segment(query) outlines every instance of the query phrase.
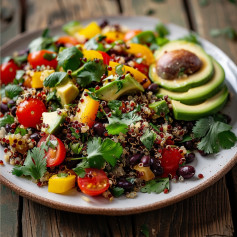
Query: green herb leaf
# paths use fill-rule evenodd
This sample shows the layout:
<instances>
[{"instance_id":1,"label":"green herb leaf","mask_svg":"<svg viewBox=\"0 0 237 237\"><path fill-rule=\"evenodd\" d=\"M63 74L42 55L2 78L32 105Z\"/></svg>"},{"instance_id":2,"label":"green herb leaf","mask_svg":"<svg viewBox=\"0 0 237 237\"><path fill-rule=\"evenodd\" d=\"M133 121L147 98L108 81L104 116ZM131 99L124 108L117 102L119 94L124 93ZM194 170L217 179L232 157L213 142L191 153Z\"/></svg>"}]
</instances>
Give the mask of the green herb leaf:
<instances>
[{"instance_id":1,"label":"green herb leaf","mask_svg":"<svg viewBox=\"0 0 237 237\"><path fill-rule=\"evenodd\" d=\"M15 134L20 133L22 137L23 136L27 134L27 130L23 128L17 127L14 133Z\"/></svg>"},{"instance_id":2,"label":"green herb leaf","mask_svg":"<svg viewBox=\"0 0 237 237\"><path fill-rule=\"evenodd\" d=\"M66 173L58 173L57 176L60 177L67 177L69 175Z\"/></svg>"},{"instance_id":3,"label":"green herb leaf","mask_svg":"<svg viewBox=\"0 0 237 237\"><path fill-rule=\"evenodd\" d=\"M167 35L169 35L169 31L165 25L161 23L158 23L155 28L156 31L159 37L163 38Z\"/></svg>"},{"instance_id":4,"label":"green herb leaf","mask_svg":"<svg viewBox=\"0 0 237 237\"><path fill-rule=\"evenodd\" d=\"M103 36L99 35L100 36L96 36L90 39L90 40L85 43L85 47L87 50L91 50L104 51L104 52L108 51L109 47L107 50L101 42L100 44L100 42L107 37Z\"/></svg>"},{"instance_id":5,"label":"green herb leaf","mask_svg":"<svg viewBox=\"0 0 237 237\"><path fill-rule=\"evenodd\" d=\"M45 38L45 37L49 37L49 32L50 32L48 28L45 28L43 31L41 36Z\"/></svg>"},{"instance_id":6,"label":"green herb leaf","mask_svg":"<svg viewBox=\"0 0 237 237\"><path fill-rule=\"evenodd\" d=\"M10 124L14 123L14 117L10 115L5 115L4 117L0 118L0 128L3 127L7 126L6 125L6 124Z\"/></svg>"},{"instance_id":7,"label":"green herb leaf","mask_svg":"<svg viewBox=\"0 0 237 237\"><path fill-rule=\"evenodd\" d=\"M68 76L69 75L65 72L55 72L51 74L47 77L45 79L43 83L44 86L47 87L54 87L58 85L67 80Z\"/></svg>"},{"instance_id":8,"label":"green herb leaf","mask_svg":"<svg viewBox=\"0 0 237 237\"><path fill-rule=\"evenodd\" d=\"M88 88L88 92L87 93L93 100L100 101L96 94L95 93L96 89L95 91L95 88Z\"/></svg>"},{"instance_id":9,"label":"green herb leaf","mask_svg":"<svg viewBox=\"0 0 237 237\"><path fill-rule=\"evenodd\" d=\"M6 97L10 98L11 99L12 99L18 96L23 90L19 85L9 84L5 87L5 93Z\"/></svg>"},{"instance_id":10,"label":"green herb leaf","mask_svg":"<svg viewBox=\"0 0 237 237\"><path fill-rule=\"evenodd\" d=\"M116 74L118 74L120 76L124 74L125 73L125 69L124 65L120 64L116 66L115 69Z\"/></svg>"},{"instance_id":11,"label":"green herb leaf","mask_svg":"<svg viewBox=\"0 0 237 237\"><path fill-rule=\"evenodd\" d=\"M191 141L193 138L189 135L185 135L181 141L178 143L183 143L189 141Z\"/></svg>"},{"instance_id":12,"label":"green herb leaf","mask_svg":"<svg viewBox=\"0 0 237 237\"><path fill-rule=\"evenodd\" d=\"M85 173L85 168L89 168L89 165L87 160L85 159L80 163L78 164L76 168L73 169L73 170L79 177L83 178L85 176L86 172Z\"/></svg>"},{"instance_id":13,"label":"green herb leaf","mask_svg":"<svg viewBox=\"0 0 237 237\"><path fill-rule=\"evenodd\" d=\"M234 146L237 140L237 137L233 132L229 131L225 131L218 134L218 139L220 144L222 148L227 149L229 149Z\"/></svg>"},{"instance_id":14,"label":"green herb leaf","mask_svg":"<svg viewBox=\"0 0 237 237\"><path fill-rule=\"evenodd\" d=\"M113 100L108 102L108 106L111 110L115 110L120 109L118 108L122 106L122 102L118 100Z\"/></svg>"},{"instance_id":15,"label":"green herb leaf","mask_svg":"<svg viewBox=\"0 0 237 237\"><path fill-rule=\"evenodd\" d=\"M157 126L152 123L149 123L149 124L155 131L160 132L160 125Z\"/></svg>"},{"instance_id":16,"label":"green herb leaf","mask_svg":"<svg viewBox=\"0 0 237 237\"><path fill-rule=\"evenodd\" d=\"M82 145L81 147L79 143L71 143L70 146L71 149L74 154L79 154L81 151L83 147Z\"/></svg>"},{"instance_id":17,"label":"green herb leaf","mask_svg":"<svg viewBox=\"0 0 237 237\"><path fill-rule=\"evenodd\" d=\"M140 191L144 193L151 193L153 192L158 194L164 191L164 189L168 189L169 191L169 178L159 178L159 179L148 181L144 187L142 187Z\"/></svg>"},{"instance_id":18,"label":"green herb leaf","mask_svg":"<svg viewBox=\"0 0 237 237\"><path fill-rule=\"evenodd\" d=\"M43 49L49 49L54 43L54 41L52 37L40 37L35 39L29 44L28 48L29 47L30 52L34 52L39 51ZM56 46L55 47L56 49Z\"/></svg>"},{"instance_id":19,"label":"green herb leaf","mask_svg":"<svg viewBox=\"0 0 237 237\"><path fill-rule=\"evenodd\" d=\"M43 58L49 61L51 61L57 57L57 54L55 53L45 53L43 56Z\"/></svg>"},{"instance_id":20,"label":"green herb leaf","mask_svg":"<svg viewBox=\"0 0 237 237\"><path fill-rule=\"evenodd\" d=\"M62 27L63 31L70 35L77 31L77 30L81 29L81 27L80 22L76 21L71 21L69 22Z\"/></svg>"},{"instance_id":21,"label":"green herb leaf","mask_svg":"<svg viewBox=\"0 0 237 237\"><path fill-rule=\"evenodd\" d=\"M50 92L49 93L46 98L47 103L48 102L52 100L53 100L57 101L58 99L56 95L56 89Z\"/></svg>"},{"instance_id":22,"label":"green herb leaf","mask_svg":"<svg viewBox=\"0 0 237 237\"><path fill-rule=\"evenodd\" d=\"M149 45L153 43L156 43L156 38L153 32L151 31L144 31L140 33L131 39L131 42L136 43L143 44L147 44Z\"/></svg>"},{"instance_id":23,"label":"green herb leaf","mask_svg":"<svg viewBox=\"0 0 237 237\"><path fill-rule=\"evenodd\" d=\"M196 44L201 45L200 41L198 39L197 34L193 33L190 33L190 34L183 37L179 38L179 40L182 40Z\"/></svg>"},{"instance_id":24,"label":"green herb leaf","mask_svg":"<svg viewBox=\"0 0 237 237\"><path fill-rule=\"evenodd\" d=\"M58 59L58 66L62 66L65 71L70 70L74 71L74 70L78 69L81 64L81 60L79 59L83 58L83 54L82 53L78 48L74 46L74 47L67 48L62 51L58 54L57 61Z\"/></svg>"},{"instance_id":25,"label":"green herb leaf","mask_svg":"<svg viewBox=\"0 0 237 237\"><path fill-rule=\"evenodd\" d=\"M77 139L81 138L80 137L80 134L78 133L76 133L76 129L71 127L70 128L70 129L72 133L73 136Z\"/></svg>"},{"instance_id":26,"label":"green herb leaf","mask_svg":"<svg viewBox=\"0 0 237 237\"><path fill-rule=\"evenodd\" d=\"M22 64L23 63L27 61L28 54L26 52L26 54L19 56L13 57L14 62L20 67Z\"/></svg>"},{"instance_id":27,"label":"green herb leaf","mask_svg":"<svg viewBox=\"0 0 237 237\"><path fill-rule=\"evenodd\" d=\"M16 73L15 79L19 80L22 79L25 73L25 71L23 70L17 70Z\"/></svg>"},{"instance_id":28,"label":"green herb leaf","mask_svg":"<svg viewBox=\"0 0 237 237\"><path fill-rule=\"evenodd\" d=\"M156 133L155 133L151 130L147 129L145 132L140 138L141 141L148 150L151 150L152 147L156 138Z\"/></svg>"},{"instance_id":29,"label":"green herb leaf","mask_svg":"<svg viewBox=\"0 0 237 237\"><path fill-rule=\"evenodd\" d=\"M111 191L114 197L116 197L116 198L120 196L124 193L125 190L123 188L119 187L114 187Z\"/></svg>"},{"instance_id":30,"label":"green herb leaf","mask_svg":"<svg viewBox=\"0 0 237 237\"><path fill-rule=\"evenodd\" d=\"M145 224L141 226L141 233L145 235L145 237L149 237L149 229L147 225Z\"/></svg>"}]
</instances>

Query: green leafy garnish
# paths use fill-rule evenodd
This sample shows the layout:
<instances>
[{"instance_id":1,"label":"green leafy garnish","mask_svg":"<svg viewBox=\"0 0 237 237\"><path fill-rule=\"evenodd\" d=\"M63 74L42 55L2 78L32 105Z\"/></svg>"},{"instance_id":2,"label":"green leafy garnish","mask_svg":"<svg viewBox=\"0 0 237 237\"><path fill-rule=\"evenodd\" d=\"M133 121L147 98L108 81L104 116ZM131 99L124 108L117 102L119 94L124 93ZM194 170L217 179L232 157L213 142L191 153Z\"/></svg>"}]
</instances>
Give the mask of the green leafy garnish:
<instances>
[{"instance_id":1,"label":"green leafy garnish","mask_svg":"<svg viewBox=\"0 0 237 237\"><path fill-rule=\"evenodd\" d=\"M151 193L153 192L158 194L164 191L164 189L168 189L169 191L169 178L159 178L159 179L148 181L145 186L140 189L141 192L146 193Z\"/></svg>"},{"instance_id":2,"label":"green leafy garnish","mask_svg":"<svg viewBox=\"0 0 237 237\"><path fill-rule=\"evenodd\" d=\"M15 134L20 133L22 137L23 136L27 134L27 130L23 128L17 127L14 133Z\"/></svg>"},{"instance_id":3,"label":"green leafy garnish","mask_svg":"<svg viewBox=\"0 0 237 237\"><path fill-rule=\"evenodd\" d=\"M24 175L26 176L30 176L36 180L37 180L44 176L44 175L46 171L46 167L45 150L47 150L47 146L44 144L40 147L35 147L31 150L28 151L26 159L23 166L17 166L13 168L12 173L13 175L20 176Z\"/></svg>"},{"instance_id":4,"label":"green leafy garnish","mask_svg":"<svg viewBox=\"0 0 237 237\"><path fill-rule=\"evenodd\" d=\"M72 133L73 136L77 139L81 138L80 137L80 134L78 133L76 133L76 129L71 127L70 128L70 129Z\"/></svg>"},{"instance_id":5,"label":"green leafy garnish","mask_svg":"<svg viewBox=\"0 0 237 237\"><path fill-rule=\"evenodd\" d=\"M79 143L71 143L70 145L71 151L75 154L79 154L81 151L83 147L82 145L81 147Z\"/></svg>"},{"instance_id":6,"label":"green leafy garnish","mask_svg":"<svg viewBox=\"0 0 237 237\"><path fill-rule=\"evenodd\" d=\"M74 47L67 48L60 52L59 53L57 58L58 62L58 66L63 67L63 68L65 71L70 70L74 71L74 70L78 69L81 64L81 58L83 58L83 54L82 53L78 48L74 46Z\"/></svg>"},{"instance_id":7,"label":"green leafy garnish","mask_svg":"<svg viewBox=\"0 0 237 237\"><path fill-rule=\"evenodd\" d=\"M0 118L0 128L3 127L7 126L6 125L6 124L10 124L14 123L14 117L10 115L5 115L4 117Z\"/></svg>"},{"instance_id":8,"label":"green leafy garnish","mask_svg":"<svg viewBox=\"0 0 237 237\"><path fill-rule=\"evenodd\" d=\"M197 34L193 33L190 33L190 34L183 37L179 38L179 40L182 40L190 42L196 44L201 45L201 44L197 37Z\"/></svg>"},{"instance_id":9,"label":"green leafy garnish","mask_svg":"<svg viewBox=\"0 0 237 237\"><path fill-rule=\"evenodd\" d=\"M47 77L45 79L43 83L44 86L47 87L54 87L58 85L64 81L66 81L68 77L68 74L65 72L55 72L51 74Z\"/></svg>"},{"instance_id":10,"label":"green leafy garnish","mask_svg":"<svg viewBox=\"0 0 237 237\"><path fill-rule=\"evenodd\" d=\"M71 21L67 23L68 24L63 25L62 30L68 34L70 35L82 28L80 24L80 22L76 21Z\"/></svg>"},{"instance_id":11,"label":"green leafy garnish","mask_svg":"<svg viewBox=\"0 0 237 237\"><path fill-rule=\"evenodd\" d=\"M156 138L156 133L155 133L151 130L147 129L145 132L140 138L141 141L148 150L151 150L152 147Z\"/></svg>"},{"instance_id":12,"label":"green leafy garnish","mask_svg":"<svg viewBox=\"0 0 237 237\"><path fill-rule=\"evenodd\" d=\"M114 197L118 197L122 195L124 192L125 191L124 188L118 187L114 187L111 191Z\"/></svg>"},{"instance_id":13,"label":"green leafy garnish","mask_svg":"<svg viewBox=\"0 0 237 237\"><path fill-rule=\"evenodd\" d=\"M153 32L151 31L144 31L140 33L131 39L131 42L135 43L144 44L149 44L156 43L156 38Z\"/></svg>"},{"instance_id":14,"label":"green leafy garnish","mask_svg":"<svg viewBox=\"0 0 237 237\"><path fill-rule=\"evenodd\" d=\"M106 51L104 52L108 51L109 47L107 50L102 43L100 43L102 40L106 38L106 36L98 35L100 36L96 36L92 38L88 41L85 44L85 48L88 50L93 50L102 51Z\"/></svg>"},{"instance_id":15,"label":"green leafy garnish","mask_svg":"<svg viewBox=\"0 0 237 237\"><path fill-rule=\"evenodd\" d=\"M158 36L164 38L167 34L168 36L170 32L169 31L165 25L161 23L158 23L155 28L156 32L157 32Z\"/></svg>"},{"instance_id":16,"label":"green leafy garnish","mask_svg":"<svg viewBox=\"0 0 237 237\"><path fill-rule=\"evenodd\" d=\"M149 123L149 124L155 131L160 132L160 125L157 126L152 123Z\"/></svg>"},{"instance_id":17,"label":"green leafy garnish","mask_svg":"<svg viewBox=\"0 0 237 237\"><path fill-rule=\"evenodd\" d=\"M56 95L56 89L52 90L54 91L49 92L49 93L46 97L46 101L48 102L53 100L58 101L58 99Z\"/></svg>"},{"instance_id":18,"label":"green leafy garnish","mask_svg":"<svg viewBox=\"0 0 237 237\"><path fill-rule=\"evenodd\" d=\"M23 90L19 85L9 84L5 87L5 93L6 97L10 98L11 99L16 98Z\"/></svg>"},{"instance_id":19,"label":"green leafy garnish","mask_svg":"<svg viewBox=\"0 0 237 237\"><path fill-rule=\"evenodd\" d=\"M69 175L66 173L58 173L57 176L60 177L67 177Z\"/></svg>"},{"instance_id":20,"label":"green leafy garnish","mask_svg":"<svg viewBox=\"0 0 237 237\"><path fill-rule=\"evenodd\" d=\"M118 108L122 106L122 102L118 100L113 100L108 102L108 106L111 110L115 110L120 109Z\"/></svg>"},{"instance_id":21,"label":"green leafy garnish","mask_svg":"<svg viewBox=\"0 0 237 237\"><path fill-rule=\"evenodd\" d=\"M225 27L227 28L219 29L212 29L210 32L210 34L212 37L225 36L230 39L233 40L235 40L237 37L237 33L235 29L231 27Z\"/></svg>"},{"instance_id":22,"label":"green leafy garnish","mask_svg":"<svg viewBox=\"0 0 237 237\"><path fill-rule=\"evenodd\" d=\"M236 135L232 132L230 131L232 127L229 125L223 122L217 121L211 116L204 118L198 120L193 128L193 132L195 137L197 138L201 138L201 140L198 144L198 149L203 151L208 154L215 153L219 152L220 148L228 149L232 147L236 143L237 139Z\"/></svg>"},{"instance_id":23,"label":"green leafy garnish","mask_svg":"<svg viewBox=\"0 0 237 237\"><path fill-rule=\"evenodd\" d=\"M43 58L49 61L51 61L57 57L56 53L45 53L43 56Z\"/></svg>"}]
</instances>

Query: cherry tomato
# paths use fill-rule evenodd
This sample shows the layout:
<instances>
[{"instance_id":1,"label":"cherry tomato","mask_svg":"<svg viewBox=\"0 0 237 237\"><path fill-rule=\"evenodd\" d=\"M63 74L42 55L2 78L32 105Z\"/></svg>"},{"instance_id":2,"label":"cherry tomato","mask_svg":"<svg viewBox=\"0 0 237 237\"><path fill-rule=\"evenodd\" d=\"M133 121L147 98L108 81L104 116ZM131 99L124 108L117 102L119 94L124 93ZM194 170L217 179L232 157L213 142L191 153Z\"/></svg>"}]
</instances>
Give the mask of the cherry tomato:
<instances>
[{"instance_id":1,"label":"cherry tomato","mask_svg":"<svg viewBox=\"0 0 237 237\"><path fill-rule=\"evenodd\" d=\"M42 113L47 111L45 106L43 102L41 100L32 98L31 99L25 100L19 104L17 108L16 115L18 119L19 123L26 127L36 127L37 124L41 123L41 121Z\"/></svg>"},{"instance_id":2,"label":"cherry tomato","mask_svg":"<svg viewBox=\"0 0 237 237\"><path fill-rule=\"evenodd\" d=\"M20 68L13 62L15 61L11 60L7 62L6 62L2 64L1 63L0 70L0 79L2 84L7 84L13 82L14 79L16 75L16 71Z\"/></svg>"},{"instance_id":3,"label":"cherry tomato","mask_svg":"<svg viewBox=\"0 0 237 237\"><path fill-rule=\"evenodd\" d=\"M55 58L56 53L48 50L41 50L39 51L33 52L28 55L28 61L33 68L36 68L37 66L41 66L43 65L53 67L55 69L57 67L57 63L56 56ZM52 53L52 60L50 57Z\"/></svg>"},{"instance_id":4,"label":"cherry tomato","mask_svg":"<svg viewBox=\"0 0 237 237\"><path fill-rule=\"evenodd\" d=\"M101 56L102 54L104 64L109 65L110 57L108 54L102 51L98 51L100 54L101 52Z\"/></svg>"},{"instance_id":5,"label":"cherry tomato","mask_svg":"<svg viewBox=\"0 0 237 237\"><path fill-rule=\"evenodd\" d=\"M148 76L149 70L149 66L145 64L141 63L140 64L136 62L134 62L134 66L137 70L141 72L147 76Z\"/></svg>"},{"instance_id":6,"label":"cherry tomato","mask_svg":"<svg viewBox=\"0 0 237 237\"><path fill-rule=\"evenodd\" d=\"M56 42L56 44L62 44L66 46L67 47L73 46L79 44L79 43L74 37L70 36L61 36Z\"/></svg>"},{"instance_id":7,"label":"cherry tomato","mask_svg":"<svg viewBox=\"0 0 237 237\"><path fill-rule=\"evenodd\" d=\"M109 180L104 171L99 169L93 168L85 168L86 174L84 178L78 177L77 179L78 185L82 192L86 194L91 196L95 196L99 195L104 192L109 188Z\"/></svg>"},{"instance_id":8,"label":"cherry tomato","mask_svg":"<svg viewBox=\"0 0 237 237\"><path fill-rule=\"evenodd\" d=\"M124 41L128 41L132 39L132 38L143 31L140 30L131 30L127 32L124 36Z\"/></svg>"},{"instance_id":9,"label":"cherry tomato","mask_svg":"<svg viewBox=\"0 0 237 237\"><path fill-rule=\"evenodd\" d=\"M56 141L56 145L55 148L53 148L49 146L48 150L45 155L45 157L47 160L47 167L52 167L60 165L64 160L66 156L66 149L63 143L60 139L53 135L44 135L40 140L37 145L39 147L44 143L45 143L48 141L55 145L55 141ZM50 136L49 138L47 137Z\"/></svg>"},{"instance_id":10,"label":"cherry tomato","mask_svg":"<svg viewBox=\"0 0 237 237\"><path fill-rule=\"evenodd\" d=\"M170 174L173 176L175 175L178 168L179 168L179 164L180 160L183 156L182 155L177 148L173 148L167 149L166 148L162 150L161 166L162 166L164 170L163 177L167 177L169 173Z\"/></svg>"}]
</instances>

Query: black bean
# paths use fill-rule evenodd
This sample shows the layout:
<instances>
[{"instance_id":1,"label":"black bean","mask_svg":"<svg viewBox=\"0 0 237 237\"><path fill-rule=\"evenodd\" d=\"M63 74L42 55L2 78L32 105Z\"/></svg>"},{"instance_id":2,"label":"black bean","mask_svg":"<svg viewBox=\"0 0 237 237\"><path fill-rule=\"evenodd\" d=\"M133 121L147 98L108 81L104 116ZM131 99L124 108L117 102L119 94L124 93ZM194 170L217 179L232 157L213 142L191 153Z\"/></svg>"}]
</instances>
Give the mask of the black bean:
<instances>
[{"instance_id":1,"label":"black bean","mask_svg":"<svg viewBox=\"0 0 237 237\"><path fill-rule=\"evenodd\" d=\"M8 112L8 106L6 104L2 103L1 102L0 109L2 113L4 113Z\"/></svg>"},{"instance_id":2,"label":"black bean","mask_svg":"<svg viewBox=\"0 0 237 237\"><path fill-rule=\"evenodd\" d=\"M103 136L105 130L104 125L100 122L96 122L98 123L95 123L94 127L93 127L96 134L100 136Z\"/></svg>"},{"instance_id":3,"label":"black bean","mask_svg":"<svg viewBox=\"0 0 237 237\"><path fill-rule=\"evenodd\" d=\"M163 173L163 167L159 166L157 168L153 169L152 168L152 172L153 172L155 176L161 176Z\"/></svg>"},{"instance_id":4,"label":"black bean","mask_svg":"<svg viewBox=\"0 0 237 237\"><path fill-rule=\"evenodd\" d=\"M106 114L107 114L111 111L109 107L105 107L103 108Z\"/></svg>"},{"instance_id":5,"label":"black bean","mask_svg":"<svg viewBox=\"0 0 237 237\"><path fill-rule=\"evenodd\" d=\"M129 161L130 165L135 165L139 163L140 163L142 154L136 154L132 156Z\"/></svg>"},{"instance_id":6,"label":"black bean","mask_svg":"<svg viewBox=\"0 0 237 237\"><path fill-rule=\"evenodd\" d=\"M11 113L15 118L16 114L16 110L17 110L16 106L13 106L11 109Z\"/></svg>"},{"instance_id":7,"label":"black bean","mask_svg":"<svg viewBox=\"0 0 237 237\"><path fill-rule=\"evenodd\" d=\"M185 155L186 162L187 164L192 162L195 158L195 154L194 153L190 153Z\"/></svg>"},{"instance_id":8,"label":"black bean","mask_svg":"<svg viewBox=\"0 0 237 237\"><path fill-rule=\"evenodd\" d=\"M193 150L194 147L192 146L194 145L192 141L186 141L184 144L185 147L189 150Z\"/></svg>"},{"instance_id":9,"label":"black bean","mask_svg":"<svg viewBox=\"0 0 237 237\"><path fill-rule=\"evenodd\" d=\"M11 125L10 124L6 124L5 129L7 133L9 133L11 129Z\"/></svg>"},{"instance_id":10,"label":"black bean","mask_svg":"<svg viewBox=\"0 0 237 237\"><path fill-rule=\"evenodd\" d=\"M103 28L109 24L107 20L103 20L100 24L99 26L102 28Z\"/></svg>"},{"instance_id":11,"label":"black bean","mask_svg":"<svg viewBox=\"0 0 237 237\"><path fill-rule=\"evenodd\" d=\"M123 188L127 191L131 191L133 188L133 184L125 179L122 179L118 181L117 186Z\"/></svg>"},{"instance_id":12,"label":"black bean","mask_svg":"<svg viewBox=\"0 0 237 237\"><path fill-rule=\"evenodd\" d=\"M16 105L16 102L13 100L9 100L8 103L8 107L10 107L10 108L15 105Z\"/></svg>"},{"instance_id":13,"label":"black bean","mask_svg":"<svg viewBox=\"0 0 237 237\"><path fill-rule=\"evenodd\" d=\"M155 93L158 92L158 84L154 83L153 83L149 85L147 89L149 91L151 91Z\"/></svg>"},{"instance_id":14,"label":"black bean","mask_svg":"<svg viewBox=\"0 0 237 237\"><path fill-rule=\"evenodd\" d=\"M194 176L195 172L195 168L194 167L189 165L187 165L179 167L178 172L177 170L177 175L180 176L181 176L185 179L188 179Z\"/></svg>"},{"instance_id":15,"label":"black bean","mask_svg":"<svg viewBox=\"0 0 237 237\"><path fill-rule=\"evenodd\" d=\"M151 168L156 169L158 167L160 167L160 163L158 159L154 158L150 158L150 164Z\"/></svg>"},{"instance_id":16,"label":"black bean","mask_svg":"<svg viewBox=\"0 0 237 237\"><path fill-rule=\"evenodd\" d=\"M150 166L150 156L144 155L141 159L141 163L143 163L143 166L146 167Z\"/></svg>"},{"instance_id":17,"label":"black bean","mask_svg":"<svg viewBox=\"0 0 237 237\"><path fill-rule=\"evenodd\" d=\"M30 135L30 138L33 139L37 142L40 140L40 136L39 133L32 133L34 134Z\"/></svg>"}]
</instances>

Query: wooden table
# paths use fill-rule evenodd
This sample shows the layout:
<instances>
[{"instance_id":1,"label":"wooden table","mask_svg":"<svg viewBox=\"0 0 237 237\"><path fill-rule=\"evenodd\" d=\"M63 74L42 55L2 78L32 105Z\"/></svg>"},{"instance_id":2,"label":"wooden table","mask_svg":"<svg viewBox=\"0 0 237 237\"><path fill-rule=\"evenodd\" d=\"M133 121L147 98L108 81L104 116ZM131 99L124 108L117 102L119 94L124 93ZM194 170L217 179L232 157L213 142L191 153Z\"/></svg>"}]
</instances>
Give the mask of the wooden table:
<instances>
[{"instance_id":1,"label":"wooden table","mask_svg":"<svg viewBox=\"0 0 237 237\"><path fill-rule=\"evenodd\" d=\"M14 193L6 187L1 186L1 236L7 237L20 236L141 236L141 226L145 224L149 228L150 236L232 236L237 234L237 210L237 165L229 173L215 184L197 195L183 201L162 209L135 215L123 216L103 216L78 214L55 210L41 205L21 197ZM237 43L224 37L212 38L209 33L211 28L220 28L231 26L237 30L237 5L227 0L211 0L207 1L187 0L88 0L1 0L1 19L2 31L1 44L23 31L29 31L66 22L74 19L79 20L84 18L124 14L125 15L150 15L158 18L165 23L171 22L195 31L202 36L215 44L228 54L231 59L237 62ZM205 5L201 7L200 2Z\"/></svg>"}]
</instances>

